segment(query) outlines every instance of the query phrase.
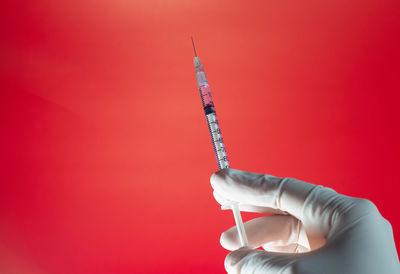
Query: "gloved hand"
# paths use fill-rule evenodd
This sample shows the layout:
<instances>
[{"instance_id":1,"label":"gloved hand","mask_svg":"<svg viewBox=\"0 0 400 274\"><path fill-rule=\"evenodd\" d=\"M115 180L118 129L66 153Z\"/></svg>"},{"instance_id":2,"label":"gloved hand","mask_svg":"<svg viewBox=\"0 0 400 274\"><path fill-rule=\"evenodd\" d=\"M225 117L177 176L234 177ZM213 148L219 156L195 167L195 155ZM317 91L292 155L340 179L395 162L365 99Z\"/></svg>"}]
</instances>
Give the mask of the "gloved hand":
<instances>
[{"instance_id":1,"label":"gloved hand","mask_svg":"<svg viewBox=\"0 0 400 274\"><path fill-rule=\"evenodd\" d=\"M279 178L268 175L258 174L231 169L223 169L211 175L211 182L216 200L224 207L230 201L237 201L241 210L245 211L276 214L253 219L245 223L245 227L250 247L241 248L237 234L236 227L232 227L221 235L221 245L229 250L236 250L227 255L225 262L225 267L228 273L287 273L294 274L299 273L338 274L390 274L400 273L400 267L390 223L382 217L374 204L368 200L349 197L337 193L331 189L288 178ZM254 249L261 246L266 250Z\"/></svg>"}]
</instances>

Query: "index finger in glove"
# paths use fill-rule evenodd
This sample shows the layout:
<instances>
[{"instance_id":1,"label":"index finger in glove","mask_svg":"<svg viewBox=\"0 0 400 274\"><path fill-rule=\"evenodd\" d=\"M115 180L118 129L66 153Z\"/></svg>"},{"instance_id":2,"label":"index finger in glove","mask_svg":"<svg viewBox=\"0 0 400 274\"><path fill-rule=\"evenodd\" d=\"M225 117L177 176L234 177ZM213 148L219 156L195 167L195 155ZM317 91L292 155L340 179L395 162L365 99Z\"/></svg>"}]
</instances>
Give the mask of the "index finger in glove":
<instances>
[{"instance_id":1,"label":"index finger in glove","mask_svg":"<svg viewBox=\"0 0 400 274\"><path fill-rule=\"evenodd\" d=\"M253 173L232 169L222 169L212 175L210 180L216 194L221 196L229 200L238 202L241 204L246 204L260 207L264 207L276 209L287 212L292 215L301 220L303 216L302 212L305 204L308 202L314 204L324 204L327 200L328 196L337 195L333 190L308 183L299 180L288 178L283 178L275 177L270 175ZM323 191L326 195L318 191L318 195L309 195L317 188Z\"/></svg>"}]
</instances>

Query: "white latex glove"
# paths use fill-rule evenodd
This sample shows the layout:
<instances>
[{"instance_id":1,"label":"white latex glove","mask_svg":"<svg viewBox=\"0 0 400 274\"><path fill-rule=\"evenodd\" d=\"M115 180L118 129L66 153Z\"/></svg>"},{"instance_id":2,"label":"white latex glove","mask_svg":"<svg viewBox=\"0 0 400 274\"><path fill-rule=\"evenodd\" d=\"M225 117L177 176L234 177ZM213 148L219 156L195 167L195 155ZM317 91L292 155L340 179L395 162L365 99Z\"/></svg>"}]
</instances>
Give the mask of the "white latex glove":
<instances>
[{"instance_id":1,"label":"white latex glove","mask_svg":"<svg viewBox=\"0 0 400 274\"><path fill-rule=\"evenodd\" d=\"M368 200L349 197L337 193L331 189L289 178L279 178L268 175L251 173L232 169L223 169L211 175L211 182L216 200L224 207L229 200L239 202L241 210L245 211L267 213L275 213L275 215L261 217L246 222L245 227L249 243L254 248L246 247L238 249L240 245L235 226L228 230L221 235L221 245L229 250L235 250L226 256L225 267L228 273L288 273L293 274L300 273L337 274L390 274L400 273L400 267L390 223L382 217L374 204ZM267 251L252 249L261 246Z\"/></svg>"}]
</instances>

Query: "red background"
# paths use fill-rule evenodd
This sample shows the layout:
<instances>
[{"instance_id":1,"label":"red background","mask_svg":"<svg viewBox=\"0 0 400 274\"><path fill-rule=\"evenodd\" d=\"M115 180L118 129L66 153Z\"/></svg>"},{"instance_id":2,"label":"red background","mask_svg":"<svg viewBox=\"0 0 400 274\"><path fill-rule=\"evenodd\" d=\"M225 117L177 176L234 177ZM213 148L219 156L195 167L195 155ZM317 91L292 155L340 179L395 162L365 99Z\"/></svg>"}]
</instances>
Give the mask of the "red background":
<instances>
[{"instance_id":1,"label":"red background","mask_svg":"<svg viewBox=\"0 0 400 274\"><path fill-rule=\"evenodd\" d=\"M194 35L198 52L207 73L232 167L255 172L294 177L333 188L342 193L372 200L393 226L397 247L400 246L399 184L400 144L399 86L400 1L264 1L123 1L61 1L39 0L2 3L1 14L0 73L1 77L0 192L0 272L13 274L168 273L224 273L223 261L227 252L219 244L219 234L233 224L231 213L221 211L212 196L209 177L217 168L196 84L192 62L193 54L190 35Z\"/></svg>"}]
</instances>

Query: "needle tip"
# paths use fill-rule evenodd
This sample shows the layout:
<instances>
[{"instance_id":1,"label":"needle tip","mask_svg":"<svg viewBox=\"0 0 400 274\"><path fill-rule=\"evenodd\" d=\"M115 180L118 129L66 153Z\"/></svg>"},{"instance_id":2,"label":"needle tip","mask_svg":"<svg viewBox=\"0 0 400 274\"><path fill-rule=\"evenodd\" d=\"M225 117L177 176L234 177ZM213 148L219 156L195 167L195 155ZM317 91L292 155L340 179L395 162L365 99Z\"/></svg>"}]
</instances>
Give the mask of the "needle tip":
<instances>
[{"instance_id":1,"label":"needle tip","mask_svg":"<svg viewBox=\"0 0 400 274\"><path fill-rule=\"evenodd\" d=\"M194 51L195 57L197 57L197 54L194 42L193 36L191 36L192 43Z\"/></svg>"}]
</instances>

